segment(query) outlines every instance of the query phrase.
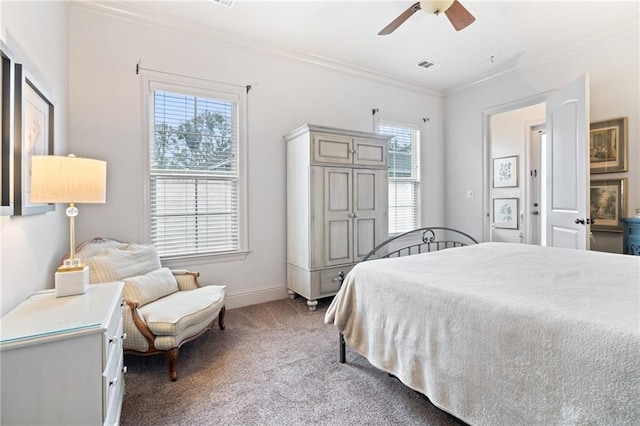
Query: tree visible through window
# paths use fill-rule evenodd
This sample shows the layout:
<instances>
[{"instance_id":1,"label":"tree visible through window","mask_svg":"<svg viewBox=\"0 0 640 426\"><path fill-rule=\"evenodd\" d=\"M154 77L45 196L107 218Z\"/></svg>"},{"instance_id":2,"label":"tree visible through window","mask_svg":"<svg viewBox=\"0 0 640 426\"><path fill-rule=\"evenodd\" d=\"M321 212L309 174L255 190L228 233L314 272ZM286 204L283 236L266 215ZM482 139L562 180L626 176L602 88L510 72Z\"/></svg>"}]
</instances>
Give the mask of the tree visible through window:
<instances>
[{"instance_id":1,"label":"tree visible through window","mask_svg":"<svg viewBox=\"0 0 640 426\"><path fill-rule=\"evenodd\" d=\"M378 133L395 136L389 141L389 234L396 234L414 229L419 226L420 205L419 152L419 132L418 127L380 119L378 123Z\"/></svg>"},{"instance_id":2,"label":"tree visible through window","mask_svg":"<svg viewBox=\"0 0 640 426\"><path fill-rule=\"evenodd\" d=\"M239 224L238 103L231 100L196 96L175 91L154 90L152 110L153 130L151 137L150 162L150 216L151 240L162 256L205 254L236 251L240 250Z\"/></svg>"}]
</instances>

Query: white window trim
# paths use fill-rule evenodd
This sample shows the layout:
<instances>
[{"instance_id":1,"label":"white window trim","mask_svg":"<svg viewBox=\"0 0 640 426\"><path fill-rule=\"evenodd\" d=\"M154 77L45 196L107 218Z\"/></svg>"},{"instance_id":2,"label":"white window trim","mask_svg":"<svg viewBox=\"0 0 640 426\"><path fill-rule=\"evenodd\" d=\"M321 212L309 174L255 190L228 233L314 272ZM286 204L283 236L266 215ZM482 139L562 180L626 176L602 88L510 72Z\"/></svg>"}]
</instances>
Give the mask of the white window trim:
<instances>
[{"instance_id":1,"label":"white window trim","mask_svg":"<svg viewBox=\"0 0 640 426\"><path fill-rule=\"evenodd\" d=\"M379 132L378 131L380 124L389 123L407 127L419 132L420 137L416 140L416 144L412 146L412 156L416 157L417 167L416 174L419 187L418 196L418 202L416 214L416 220L417 224L416 228L420 228L422 225L422 197L423 187L421 167L422 160L420 151L420 155L416 154L417 145L421 143L423 132L419 124L420 120L418 119L413 120L396 116L382 112L377 112L374 116L373 125L375 134ZM389 234L390 237L398 234ZM403 180L401 179L393 178L397 180ZM389 176L389 180L391 183L391 179Z\"/></svg>"},{"instance_id":2,"label":"white window trim","mask_svg":"<svg viewBox=\"0 0 640 426\"><path fill-rule=\"evenodd\" d=\"M230 252L203 254L168 256L161 256L163 262L172 263L179 260L181 264L187 266L184 261L193 260L193 264L201 264L203 260L214 260L219 261L244 259L250 253L249 244L248 219L248 193L247 189L248 175L248 89L244 86L229 84L150 70L141 70L140 100L142 104L141 108L142 150L142 156L144 163L139 176L140 181L144 182L142 202L139 219L140 241L151 241L150 200L150 140L152 123L150 119L153 102L153 90L175 91L177 86L182 93L199 96L203 96L208 92L216 93L213 97L220 98L227 94L229 100L238 101L238 144L237 148L238 162L238 241L239 245L238 250Z\"/></svg>"}]
</instances>

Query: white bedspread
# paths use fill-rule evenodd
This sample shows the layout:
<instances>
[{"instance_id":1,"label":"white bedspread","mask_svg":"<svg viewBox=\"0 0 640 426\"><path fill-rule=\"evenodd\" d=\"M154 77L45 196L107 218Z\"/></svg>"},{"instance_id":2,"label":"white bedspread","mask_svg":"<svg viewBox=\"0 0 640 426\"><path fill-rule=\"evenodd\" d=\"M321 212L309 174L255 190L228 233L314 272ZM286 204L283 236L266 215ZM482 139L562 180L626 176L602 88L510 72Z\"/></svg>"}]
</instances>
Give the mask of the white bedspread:
<instances>
[{"instance_id":1,"label":"white bedspread","mask_svg":"<svg viewBox=\"0 0 640 426\"><path fill-rule=\"evenodd\" d=\"M372 365L396 376L408 386L428 396L434 404L472 425L640 425L640 257L504 243L484 243L476 245L387 260L374 260L358 264L348 276L326 313L325 322L335 324L350 347L367 358Z\"/></svg>"}]
</instances>

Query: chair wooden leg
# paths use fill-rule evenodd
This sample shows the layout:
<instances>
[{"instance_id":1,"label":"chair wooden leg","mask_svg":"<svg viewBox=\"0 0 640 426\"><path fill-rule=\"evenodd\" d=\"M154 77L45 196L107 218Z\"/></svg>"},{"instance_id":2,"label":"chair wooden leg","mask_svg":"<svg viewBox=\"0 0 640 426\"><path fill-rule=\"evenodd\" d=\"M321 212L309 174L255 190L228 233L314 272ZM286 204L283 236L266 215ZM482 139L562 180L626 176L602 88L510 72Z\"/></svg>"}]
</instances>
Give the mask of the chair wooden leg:
<instances>
[{"instance_id":1,"label":"chair wooden leg","mask_svg":"<svg viewBox=\"0 0 640 426\"><path fill-rule=\"evenodd\" d=\"M226 311L226 307L224 306L223 306L220 311L218 317L218 321L220 329L223 330L225 329L225 325L224 320Z\"/></svg>"},{"instance_id":2,"label":"chair wooden leg","mask_svg":"<svg viewBox=\"0 0 640 426\"><path fill-rule=\"evenodd\" d=\"M175 347L165 352L169 367L169 376L172 382L177 380L177 364L179 352L179 348Z\"/></svg>"}]
</instances>

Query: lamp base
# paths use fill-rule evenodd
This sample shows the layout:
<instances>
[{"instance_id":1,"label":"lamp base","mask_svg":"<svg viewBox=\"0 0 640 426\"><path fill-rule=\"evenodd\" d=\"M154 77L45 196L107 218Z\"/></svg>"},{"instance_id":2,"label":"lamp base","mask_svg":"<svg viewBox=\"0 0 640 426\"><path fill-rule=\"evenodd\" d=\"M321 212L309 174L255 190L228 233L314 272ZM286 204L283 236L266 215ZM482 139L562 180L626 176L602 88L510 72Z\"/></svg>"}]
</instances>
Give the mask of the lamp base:
<instances>
[{"instance_id":1,"label":"lamp base","mask_svg":"<svg viewBox=\"0 0 640 426\"><path fill-rule=\"evenodd\" d=\"M88 290L89 282L89 267L85 265L83 268L77 268L67 271L59 270L55 274L55 293L56 297L61 297L73 295L84 294Z\"/></svg>"}]
</instances>

